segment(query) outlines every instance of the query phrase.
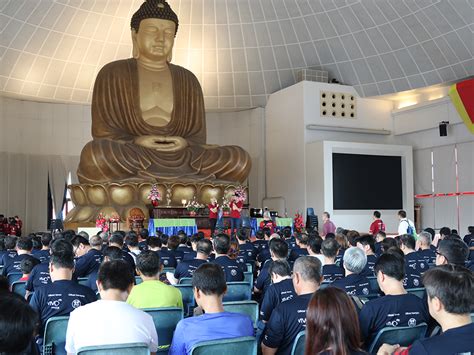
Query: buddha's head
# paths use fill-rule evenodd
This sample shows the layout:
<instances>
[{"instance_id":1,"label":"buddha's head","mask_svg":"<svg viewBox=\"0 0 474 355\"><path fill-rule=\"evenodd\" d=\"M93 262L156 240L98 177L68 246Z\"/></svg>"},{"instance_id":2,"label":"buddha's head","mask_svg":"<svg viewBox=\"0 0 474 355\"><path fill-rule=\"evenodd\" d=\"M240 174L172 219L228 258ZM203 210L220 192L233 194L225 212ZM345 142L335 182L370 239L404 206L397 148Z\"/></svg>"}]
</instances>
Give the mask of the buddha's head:
<instances>
[{"instance_id":1,"label":"buddha's head","mask_svg":"<svg viewBox=\"0 0 474 355\"><path fill-rule=\"evenodd\" d=\"M137 59L144 58L150 61L159 61L164 60L171 62L172 50L179 22L176 14L165 0L146 0L134 14L131 20L131 27L133 47L133 57Z\"/></svg>"}]
</instances>

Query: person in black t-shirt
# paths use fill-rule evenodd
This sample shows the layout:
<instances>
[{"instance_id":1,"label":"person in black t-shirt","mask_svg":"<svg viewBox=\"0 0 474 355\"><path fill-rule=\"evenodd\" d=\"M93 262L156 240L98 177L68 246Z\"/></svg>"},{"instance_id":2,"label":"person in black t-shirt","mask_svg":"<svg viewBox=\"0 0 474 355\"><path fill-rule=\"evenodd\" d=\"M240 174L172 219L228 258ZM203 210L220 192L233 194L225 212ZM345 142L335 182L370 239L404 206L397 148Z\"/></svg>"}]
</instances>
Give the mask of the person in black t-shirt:
<instances>
[{"instance_id":1,"label":"person in black t-shirt","mask_svg":"<svg viewBox=\"0 0 474 355\"><path fill-rule=\"evenodd\" d=\"M384 292L385 296L367 302L361 309L359 316L361 331L367 347L379 331L386 327L399 327L414 326L421 323L428 323L429 319L428 309L422 299L413 294L408 294L403 286L403 280L405 276L405 268L404 261L399 255L386 253L381 256L377 262L374 269L376 273L378 282L380 289Z\"/></svg>"},{"instance_id":2,"label":"person in black t-shirt","mask_svg":"<svg viewBox=\"0 0 474 355\"><path fill-rule=\"evenodd\" d=\"M459 238L454 238L448 237L444 239L439 241L438 247L436 253L436 266L448 264L464 266L466 262L469 252L467 245Z\"/></svg>"},{"instance_id":3,"label":"person in black t-shirt","mask_svg":"<svg viewBox=\"0 0 474 355\"><path fill-rule=\"evenodd\" d=\"M104 249L103 254L103 259L102 264L109 261L118 260L123 260L123 253L121 249L117 247L113 246L109 246ZM90 287L96 294L98 291L97 281L98 275L98 271L95 271L89 275L88 278L86 286ZM136 270L131 269L132 273Z\"/></svg>"},{"instance_id":4,"label":"person in black t-shirt","mask_svg":"<svg viewBox=\"0 0 474 355\"><path fill-rule=\"evenodd\" d=\"M474 354L474 344L473 340L474 328L470 313L474 307L474 277L473 273L461 266L451 265L443 265L427 271L423 276L423 282L426 288L430 315L441 325L442 334L416 341L400 354L413 355L434 355L457 354ZM392 345L384 344L378 353L391 354L395 351L402 351L398 345Z\"/></svg>"},{"instance_id":5,"label":"person in black t-shirt","mask_svg":"<svg viewBox=\"0 0 474 355\"><path fill-rule=\"evenodd\" d=\"M266 323L270 318L272 312L279 304L292 299L296 296L291 276L291 270L287 261L279 260L271 262L268 270L271 277L272 283L267 287L260 310L260 317L262 321Z\"/></svg>"},{"instance_id":6,"label":"person in black t-shirt","mask_svg":"<svg viewBox=\"0 0 474 355\"><path fill-rule=\"evenodd\" d=\"M168 247L167 251L169 256L173 256L176 261L177 265L178 264L183 260L184 256L184 252L178 249L180 241L180 238L176 235L174 235L168 238ZM171 267L173 266L168 266Z\"/></svg>"},{"instance_id":7,"label":"person in black t-shirt","mask_svg":"<svg viewBox=\"0 0 474 355\"><path fill-rule=\"evenodd\" d=\"M269 242L272 238L272 236L277 236L277 234L271 234L271 233L270 229L266 228L262 229L263 233L264 239L259 245L258 253L257 257L257 261L262 265L268 260L272 259L271 258L269 247ZM255 243L259 242L257 240Z\"/></svg>"},{"instance_id":8,"label":"person in black t-shirt","mask_svg":"<svg viewBox=\"0 0 474 355\"><path fill-rule=\"evenodd\" d=\"M5 237L4 242L5 246L5 250L1 251L0 252L0 266L5 265L6 262L17 255L17 251L15 250L17 239L15 236L9 236L9 235ZM0 225L1 223L2 222L0 218Z\"/></svg>"},{"instance_id":9,"label":"person in black t-shirt","mask_svg":"<svg viewBox=\"0 0 474 355\"><path fill-rule=\"evenodd\" d=\"M420 258L421 259L419 260L424 259L425 263L430 264L434 264L436 260L436 255L434 251L431 247L431 235L429 232L423 231L418 234L420 246L418 251L417 251Z\"/></svg>"},{"instance_id":10,"label":"person in black t-shirt","mask_svg":"<svg viewBox=\"0 0 474 355\"><path fill-rule=\"evenodd\" d=\"M222 233L217 235L214 239L214 249L216 253L216 258L212 263L220 265L225 274L226 278L226 282L230 282L243 281L244 277L243 270L241 266L236 260L232 260L228 255L230 248L230 239L228 235Z\"/></svg>"},{"instance_id":11,"label":"person in black t-shirt","mask_svg":"<svg viewBox=\"0 0 474 355\"><path fill-rule=\"evenodd\" d=\"M212 251L212 244L208 239L203 239L198 242L196 248L196 258L191 260L183 260L176 268L174 273L174 277L176 282L183 278L191 278L195 270L201 265L207 262L207 260Z\"/></svg>"},{"instance_id":12,"label":"person in black t-shirt","mask_svg":"<svg viewBox=\"0 0 474 355\"><path fill-rule=\"evenodd\" d=\"M268 241L265 240L265 235L263 230L258 230L257 232L256 230L255 236L256 240L253 242L252 243L257 250L257 253L260 253L261 250L267 248L268 246Z\"/></svg>"},{"instance_id":13,"label":"person in black t-shirt","mask_svg":"<svg viewBox=\"0 0 474 355\"><path fill-rule=\"evenodd\" d=\"M403 280L403 287L406 289L419 288L423 286L421 279L421 274L409 266L405 259L405 256L402 250L396 247L390 247L385 253L391 254L395 254L401 258L405 261L405 276Z\"/></svg>"},{"instance_id":14,"label":"person in black t-shirt","mask_svg":"<svg viewBox=\"0 0 474 355\"><path fill-rule=\"evenodd\" d=\"M201 233L196 233L189 238L189 240L191 247L191 251L187 253L184 254L184 256L183 260L191 260L195 259L197 254L196 250L197 248L197 244L200 240L204 239L204 235L199 234Z\"/></svg>"},{"instance_id":15,"label":"person in black t-shirt","mask_svg":"<svg viewBox=\"0 0 474 355\"><path fill-rule=\"evenodd\" d=\"M369 280L364 276L360 274L365 268L367 258L364 252L360 248L352 247L345 251L343 259L343 264L346 276L343 278L335 281L330 285L333 287L337 287L342 289L352 296L364 296L375 293L375 292L370 285Z\"/></svg>"},{"instance_id":16,"label":"person in black t-shirt","mask_svg":"<svg viewBox=\"0 0 474 355\"><path fill-rule=\"evenodd\" d=\"M292 233L291 227L284 227L282 231L284 240L287 244L290 250L296 247L296 242L295 238Z\"/></svg>"},{"instance_id":17,"label":"person in black t-shirt","mask_svg":"<svg viewBox=\"0 0 474 355\"><path fill-rule=\"evenodd\" d=\"M411 271L415 271L420 274L428 270L428 264L423 257L421 257L419 253L415 251L416 243L414 236L406 234L401 236L400 237L400 248L405 255L405 262L407 266Z\"/></svg>"},{"instance_id":18,"label":"person in black t-shirt","mask_svg":"<svg viewBox=\"0 0 474 355\"><path fill-rule=\"evenodd\" d=\"M327 239L322 242L321 250L324 256L324 263L322 271L324 280L324 282L333 282L340 279L344 277L344 269L336 265L335 264L335 259L338 253L339 249L339 245L335 239Z\"/></svg>"},{"instance_id":19,"label":"person in black t-shirt","mask_svg":"<svg viewBox=\"0 0 474 355\"><path fill-rule=\"evenodd\" d=\"M143 228L142 228L139 233L138 236L138 246L140 250L140 251L144 251L148 250L147 240L149 236L149 233L147 229Z\"/></svg>"},{"instance_id":20,"label":"person in black t-shirt","mask_svg":"<svg viewBox=\"0 0 474 355\"><path fill-rule=\"evenodd\" d=\"M71 242L74 248L74 253L77 257L74 271L74 277L79 278L86 277L93 272L97 272L100 266L102 259L102 253L98 250L91 248L90 244L88 240L81 236L78 235L73 238Z\"/></svg>"},{"instance_id":21,"label":"person in black t-shirt","mask_svg":"<svg viewBox=\"0 0 474 355\"><path fill-rule=\"evenodd\" d=\"M254 245L249 241L248 236L246 229L241 228L237 232L237 240L239 244L239 258L243 259L244 264L250 261L255 261L257 256L257 252L258 252Z\"/></svg>"},{"instance_id":22,"label":"person in black t-shirt","mask_svg":"<svg viewBox=\"0 0 474 355\"><path fill-rule=\"evenodd\" d=\"M298 233L296 236L296 243L297 247L292 249L288 258L290 263L293 263L298 257L308 255L308 238L309 240L308 234L304 233Z\"/></svg>"},{"instance_id":23,"label":"person in black t-shirt","mask_svg":"<svg viewBox=\"0 0 474 355\"><path fill-rule=\"evenodd\" d=\"M132 269L133 270L135 270L135 263L133 258L130 254L123 250L124 240L122 234L118 232L115 232L110 236L109 241L109 246L119 248L122 252L122 259L128 263Z\"/></svg>"},{"instance_id":24,"label":"person in black t-shirt","mask_svg":"<svg viewBox=\"0 0 474 355\"><path fill-rule=\"evenodd\" d=\"M49 262L50 251L49 250L49 246L52 240L52 235L49 233L43 233L40 238L42 247L43 248L35 252L33 251L34 256L39 259L41 263L45 262Z\"/></svg>"},{"instance_id":25,"label":"person in black t-shirt","mask_svg":"<svg viewBox=\"0 0 474 355\"><path fill-rule=\"evenodd\" d=\"M63 239L53 241L54 251L51 255L50 262L50 274L52 283L39 288L35 291L31 299L30 304L40 317L41 325L39 333L41 338L44 332L44 327L48 319L55 316L67 316L76 308L88 303L96 301L97 298L95 294L89 287L83 286L72 280L74 265L74 258L73 247L70 242Z\"/></svg>"},{"instance_id":26,"label":"person in black t-shirt","mask_svg":"<svg viewBox=\"0 0 474 355\"><path fill-rule=\"evenodd\" d=\"M309 256L301 256L295 261L293 273L293 285L297 296L289 300L278 305L273 311L267 325L262 343L262 351L263 355L275 354L290 354L294 340L299 332L305 330L306 324L306 312L308 305L313 293L317 291L322 280L321 269L321 262L316 258Z\"/></svg>"},{"instance_id":27,"label":"person in black t-shirt","mask_svg":"<svg viewBox=\"0 0 474 355\"><path fill-rule=\"evenodd\" d=\"M356 238L356 246L360 248L360 249L364 251L367 257L367 261L366 265L364 269L361 273L361 275L366 276L374 276L374 266L377 260L377 256L375 254L375 241L372 235L364 235Z\"/></svg>"},{"instance_id":28,"label":"person in black t-shirt","mask_svg":"<svg viewBox=\"0 0 474 355\"><path fill-rule=\"evenodd\" d=\"M279 260L286 260L288 255L288 245L284 241L277 237L274 238L269 241L269 247L271 256L271 260L267 261L261 268L260 273L259 273L254 286L254 292L263 296L265 292L271 281L271 277L268 271L272 261Z\"/></svg>"},{"instance_id":29,"label":"person in black t-shirt","mask_svg":"<svg viewBox=\"0 0 474 355\"><path fill-rule=\"evenodd\" d=\"M334 354L361 355L366 354L360 347L360 329L356 310L353 302L349 296L342 290L333 287L329 287L315 292L308 306L306 321L306 339L305 354Z\"/></svg>"},{"instance_id":30,"label":"person in black t-shirt","mask_svg":"<svg viewBox=\"0 0 474 355\"><path fill-rule=\"evenodd\" d=\"M163 248L162 246L162 242L160 238L159 238L152 237L148 239L148 250L154 251L155 252L159 255L161 264L164 266L162 267L167 267L176 268L177 264L176 260L174 256L167 248Z\"/></svg>"},{"instance_id":31,"label":"person in black t-shirt","mask_svg":"<svg viewBox=\"0 0 474 355\"><path fill-rule=\"evenodd\" d=\"M375 253L378 257L379 256L382 254L382 243L386 238L386 233L383 231L379 231L375 236L375 243L374 248L375 246Z\"/></svg>"},{"instance_id":32,"label":"person in black t-shirt","mask_svg":"<svg viewBox=\"0 0 474 355\"><path fill-rule=\"evenodd\" d=\"M179 240L179 244L177 248L177 250L183 253L183 257L182 260L184 260L188 254L194 253L192 248L188 246L188 237L185 233L184 231L179 231L178 234Z\"/></svg>"},{"instance_id":33,"label":"person in black t-shirt","mask_svg":"<svg viewBox=\"0 0 474 355\"><path fill-rule=\"evenodd\" d=\"M11 258L6 255L4 257L4 267L2 271L2 276L7 276L11 273L21 273L21 269L20 267L22 260L29 258L34 259L34 256L30 255L33 248L33 244L31 238L25 237L18 237L16 243L17 255Z\"/></svg>"}]
</instances>

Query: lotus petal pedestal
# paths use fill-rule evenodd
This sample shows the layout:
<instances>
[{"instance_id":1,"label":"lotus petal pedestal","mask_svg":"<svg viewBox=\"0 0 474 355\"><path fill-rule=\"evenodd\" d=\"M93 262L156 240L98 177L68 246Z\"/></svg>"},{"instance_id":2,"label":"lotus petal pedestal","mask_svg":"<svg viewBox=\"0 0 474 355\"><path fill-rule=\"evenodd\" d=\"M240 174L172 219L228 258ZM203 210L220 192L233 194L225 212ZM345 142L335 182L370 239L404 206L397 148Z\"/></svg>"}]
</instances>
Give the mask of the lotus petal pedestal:
<instances>
[{"instance_id":1,"label":"lotus petal pedestal","mask_svg":"<svg viewBox=\"0 0 474 355\"><path fill-rule=\"evenodd\" d=\"M118 183L96 184L76 184L68 186L70 190L72 201L76 207L67 215L65 223L78 223L95 222L99 213L103 213L107 218L114 214L119 215L122 221L127 221L131 211L136 208L141 210L146 219L148 219L150 202L147 198L152 186L153 182L146 182L142 183ZM229 199L239 185L225 184L201 183L182 183L176 182L171 184L161 183L157 183L158 190L160 191L162 198L160 202L160 206L169 207L182 207L182 200L191 201L194 199L199 203L207 205L214 196L221 204L223 197Z\"/></svg>"}]
</instances>

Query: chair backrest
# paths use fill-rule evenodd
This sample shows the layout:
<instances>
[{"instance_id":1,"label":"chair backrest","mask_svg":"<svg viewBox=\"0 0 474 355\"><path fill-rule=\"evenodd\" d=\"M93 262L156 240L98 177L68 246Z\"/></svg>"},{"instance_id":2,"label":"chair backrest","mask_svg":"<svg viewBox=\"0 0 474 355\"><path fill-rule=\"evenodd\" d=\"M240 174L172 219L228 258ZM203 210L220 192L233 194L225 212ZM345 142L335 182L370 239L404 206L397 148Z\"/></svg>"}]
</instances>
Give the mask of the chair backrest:
<instances>
[{"instance_id":1,"label":"chair backrest","mask_svg":"<svg viewBox=\"0 0 474 355\"><path fill-rule=\"evenodd\" d=\"M187 285L191 285L192 283L192 278L186 277L179 279L179 284Z\"/></svg>"},{"instance_id":2,"label":"chair backrest","mask_svg":"<svg viewBox=\"0 0 474 355\"><path fill-rule=\"evenodd\" d=\"M105 345L84 347L78 350L78 355L110 355L114 354L127 355L149 355L150 353L149 349L147 344L143 343L132 343L128 344L121 344Z\"/></svg>"},{"instance_id":3,"label":"chair backrest","mask_svg":"<svg viewBox=\"0 0 474 355\"><path fill-rule=\"evenodd\" d=\"M163 267L162 271L160 272L167 273L165 272L170 272L174 274L175 270L175 268L171 267Z\"/></svg>"},{"instance_id":4,"label":"chair backrest","mask_svg":"<svg viewBox=\"0 0 474 355\"><path fill-rule=\"evenodd\" d=\"M315 215L314 210L314 208L310 208L312 207L308 208L307 209L307 215L309 216L313 216Z\"/></svg>"},{"instance_id":5,"label":"chair backrest","mask_svg":"<svg viewBox=\"0 0 474 355\"><path fill-rule=\"evenodd\" d=\"M304 355L305 351L305 331L300 331L294 341L291 353L291 355Z\"/></svg>"},{"instance_id":6,"label":"chair backrest","mask_svg":"<svg viewBox=\"0 0 474 355\"><path fill-rule=\"evenodd\" d=\"M192 285L180 284L173 286L176 287L181 292L183 303L185 316L191 314L193 309L194 309L195 303Z\"/></svg>"},{"instance_id":7,"label":"chair backrest","mask_svg":"<svg viewBox=\"0 0 474 355\"><path fill-rule=\"evenodd\" d=\"M223 298L223 302L238 301L251 300L251 293L252 289L250 283L244 281L242 282L227 282L227 291Z\"/></svg>"},{"instance_id":8,"label":"chair backrest","mask_svg":"<svg viewBox=\"0 0 474 355\"><path fill-rule=\"evenodd\" d=\"M375 276L370 276L366 278L368 279L368 280L372 290L375 292L378 292L379 290L379 286L377 281L377 277Z\"/></svg>"},{"instance_id":9,"label":"chair backrest","mask_svg":"<svg viewBox=\"0 0 474 355\"><path fill-rule=\"evenodd\" d=\"M249 271L253 272L255 264L255 261L251 260L247 261L246 264L247 270L245 271Z\"/></svg>"},{"instance_id":10,"label":"chair backrest","mask_svg":"<svg viewBox=\"0 0 474 355\"><path fill-rule=\"evenodd\" d=\"M7 277L9 285L12 285L14 282L19 281L23 274L20 272L12 272L8 274Z\"/></svg>"},{"instance_id":11,"label":"chair backrest","mask_svg":"<svg viewBox=\"0 0 474 355\"><path fill-rule=\"evenodd\" d=\"M253 272L251 271L245 271L244 274L244 281L250 283L248 284L253 285L253 278L254 280Z\"/></svg>"},{"instance_id":12,"label":"chair backrest","mask_svg":"<svg viewBox=\"0 0 474 355\"><path fill-rule=\"evenodd\" d=\"M225 339L202 342L198 343L194 345L191 351L191 355L220 355L224 354L229 355L239 355L243 354L250 355L257 355L257 342L255 337L241 337L239 338L229 339Z\"/></svg>"},{"instance_id":13,"label":"chair backrest","mask_svg":"<svg viewBox=\"0 0 474 355\"><path fill-rule=\"evenodd\" d=\"M153 319L158 336L159 346L160 348L165 347L169 347L172 341L173 333L179 321L183 319L183 309L175 307L171 307L169 308L164 308L144 309L142 310L151 315Z\"/></svg>"},{"instance_id":14,"label":"chair backrest","mask_svg":"<svg viewBox=\"0 0 474 355\"><path fill-rule=\"evenodd\" d=\"M411 344L415 341L419 339L423 339L425 337L427 330L427 325L424 323L422 323L412 327L390 327L384 328L378 332L375 338L372 342L369 348L369 353L376 353L381 346L385 343L392 344L398 344L401 346L407 346Z\"/></svg>"},{"instance_id":15,"label":"chair backrest","mask_svg":"<svg viewBox=\"0 0 474 355\"><path fill-rule=\"evenodd\" d=\"M331 286L331 282L322 282L320 285L319 289L322 289L320 290L327 288L330 284Z\"/></svg>"},{"instance_id":16,"label":"chair backrest","mask_svg":"<svg viewBox=\"0 0 474 355\"><path fill-rule=\"evenodd\" d=\"M86 277L80 277L82 278L78 278L77 281L80 285L87 286L88 286L88 278Z\"/></svg>"},{"instance_id":17,"label":"chair backrest","mask_svg":"<svg viewBox=\"0 0 474 355\"><path fill-rule=\"evenodd\" d=\"M474 313L471 313L471 321L474 322Z\"/></svg>"},{"instance_id":18,"label":"chair backrest","mask_svg":"<svg viewBox=\"0 0 474 355\"><path fill-rule=\"evenodd\" d=\"M423 299L425 294L425 288L414 288L410 289L406 289L407 292L415 295L421 299Z\"/></svg>"},{"instance_id":19,"label":"chair backrest","mask_svg":"<svg viewBox=\"0 0 474 355\"><path fill-rule=\"evenodd\" d=\"M25 286L26 288L26 281L17 281L13 283L11 287L12 292L13 292L20 295L20 296L25 297L26 291Z\"/></svg>"},{"instance_id":20,"label":"chair backrest","mask_svg":"<svg viewBox=\"0 0 474 355\"><path fill-rule=\"evenodd\" d=\"M51 317L46 323L43 341L43 354L47 355L55 353L65 353L66 334L69 316Z\"/></svg>"},{"instance_id":21,"label":"chair backrest","mask_svg":"<svg viewBox=\"0 0 474 355\"><path fill-rule=\"evenodd\" d=\"M141 277L139 276L135 276L135 284L137 285L142 283L143 281Z\"/></svg>"},{"instance_id":22,"label":"chair backrest","mask_svg":"<svg viewBox=\"0 0 474 355\"><path fill-rule=\"evenodd\" d=\"M244 314L249 315L251 319L255 329L257 325L259 314L258 303L255 301L235 301L233 302L224 302L223 304L225 312L231 312Z\"/></svg>"}]
</instances>

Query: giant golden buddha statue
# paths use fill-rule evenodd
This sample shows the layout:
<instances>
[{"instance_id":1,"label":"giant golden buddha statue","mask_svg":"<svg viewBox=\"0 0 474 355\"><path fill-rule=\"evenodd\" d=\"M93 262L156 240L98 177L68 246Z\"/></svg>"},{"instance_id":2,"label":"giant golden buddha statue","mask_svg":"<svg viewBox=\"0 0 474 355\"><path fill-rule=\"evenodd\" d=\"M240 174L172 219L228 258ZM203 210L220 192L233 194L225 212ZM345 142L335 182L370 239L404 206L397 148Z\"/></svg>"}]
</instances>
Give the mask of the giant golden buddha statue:
<instances>
[{"instance_id":1,"label":"giant golden buddha statue","mask_svg":"<svg viewBox=\"0 0 474 355\"><path fill-rule=\"evenodd\" d=\"M170 63L175 36L178 28L178 17L164 0L146 0L132 17L131 30L133 45L133 58L112 62L104 66L97 76L93 92L92 107L92 140L82 150L78 172L79 182L91 184L115 182L137 182L154 180L163 182L176 181L192 182L205 181L228 182L243 182L248 176L252 163L247 152L238 146L206 146L206 123L202 89L196 77L184 68Z\"/></svg>"}]
</instances>

